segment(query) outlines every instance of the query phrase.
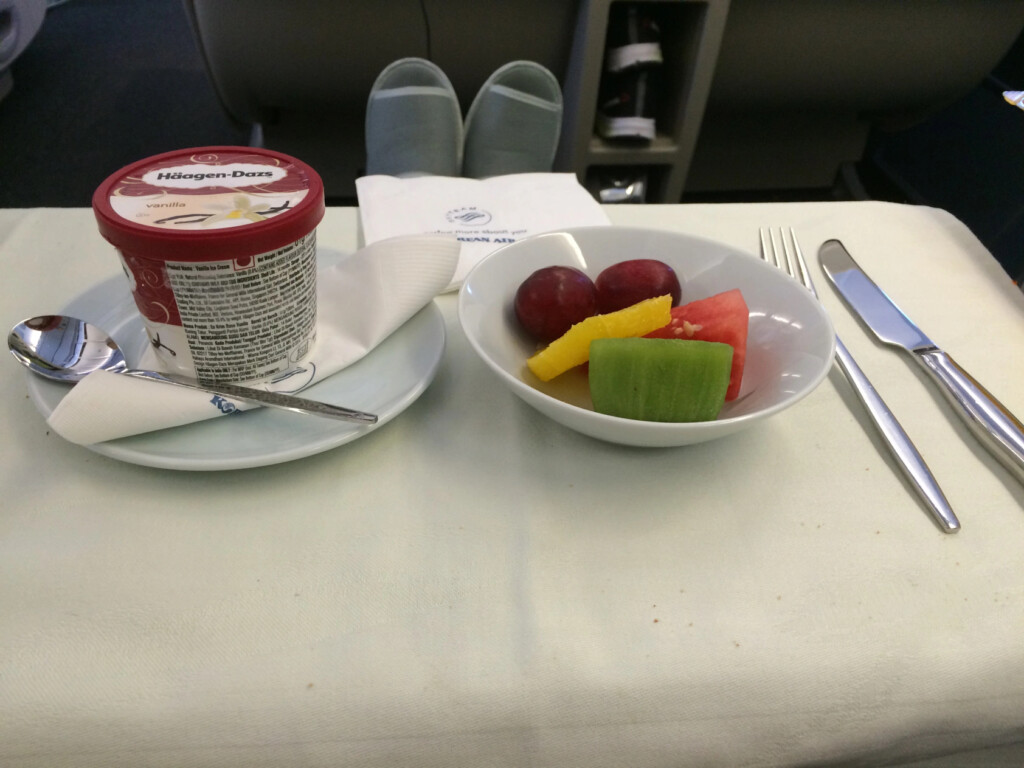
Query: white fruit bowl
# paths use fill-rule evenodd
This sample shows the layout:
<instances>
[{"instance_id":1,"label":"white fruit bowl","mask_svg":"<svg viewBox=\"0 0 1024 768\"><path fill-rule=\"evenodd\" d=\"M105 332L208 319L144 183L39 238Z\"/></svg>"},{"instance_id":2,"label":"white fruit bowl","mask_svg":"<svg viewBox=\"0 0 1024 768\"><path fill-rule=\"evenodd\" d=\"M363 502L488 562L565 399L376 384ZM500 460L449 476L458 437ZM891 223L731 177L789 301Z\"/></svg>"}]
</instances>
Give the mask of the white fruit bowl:
<instances>
[{"instance_id":1,"label":"white fruit bowl","mask_svg":"<svg viewBox=\"0 0 1024 768\"><path fill-rule=\"evenodd\" d=\"M697 443L729 435L787 409L811 393L827 375L835 352L835 331L823 307L803 286L777 268L752 255L715 241L659 230L610 226L573 229L532 237L498 249L478 264L468 275L459 294L459 320L468 340L484 362L513 393L554 421L590 437L630 446L667 447ZM643 258L660 260L674 268L682 284L683 303L739 287L750 310L746 364L739 396L724 406L717 420L691 423L664 423L632 420L593 412L585 369L572 370L545 384L528 370L525 360L541 347L520 328L512 307L518 285L537 269L554 265L576 267L595 279L603 269L619 261Z\"/></svg>"}]
</instances>

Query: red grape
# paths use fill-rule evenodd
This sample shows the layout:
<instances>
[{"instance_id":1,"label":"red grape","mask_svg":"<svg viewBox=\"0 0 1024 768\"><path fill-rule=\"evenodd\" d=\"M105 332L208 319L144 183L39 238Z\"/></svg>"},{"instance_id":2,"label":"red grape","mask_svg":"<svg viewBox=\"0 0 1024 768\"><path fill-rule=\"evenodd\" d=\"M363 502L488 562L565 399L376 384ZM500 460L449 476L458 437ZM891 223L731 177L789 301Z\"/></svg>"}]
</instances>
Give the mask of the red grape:
<instances>
[{"instance_id":1,"label":"red grape","mask_svg":"<svg viewBox=\"0 0 1024 768\"><path fill-rule=\"evenodd\" d=\"M596 313L597 301L594 283L586 274L574 268L561 266L552 266L538 270L532 274L520 285L515 296L514 309L518 321L529 334L538 340L548 342L560 337L573 325Z\"/></svg>"},{"instance_id":2,"label":"red grape","mask_svg":"<svg viewBox=\"0 0 1024 768\"><path fill-rule=\"evenodd\" d=\"M616 311L650 298L671 294L673 307L681 302L681 286L674 270L663 262L652 259L636 259L619 262L608 267L599 274L595 282L598 311L604 313Z\"/></svg>"}]
</instances>

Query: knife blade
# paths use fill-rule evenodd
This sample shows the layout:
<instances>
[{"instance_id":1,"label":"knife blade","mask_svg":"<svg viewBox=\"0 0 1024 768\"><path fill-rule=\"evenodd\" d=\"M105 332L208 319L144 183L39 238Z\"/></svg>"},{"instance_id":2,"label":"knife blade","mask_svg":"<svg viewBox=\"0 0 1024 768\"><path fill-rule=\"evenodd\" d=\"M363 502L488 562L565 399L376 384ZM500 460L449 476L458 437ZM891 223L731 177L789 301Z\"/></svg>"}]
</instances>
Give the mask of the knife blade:
<instances>
[{"instance_id":1,"label":"knife blade","mask_svg":"<svg viewBox=\"0 0 1024 768\"><path fill-rule=\"evenodd\" d=\"M840 241L833 239L823 243L819 251L819 260L826 275L853 311L881 342L905 350L936 384L975 437L997 459L1020 481L1024 483L1024 425L1005 407L907 317L882 289L877 286L861 269Z\"/></svg>"}]
</instances>

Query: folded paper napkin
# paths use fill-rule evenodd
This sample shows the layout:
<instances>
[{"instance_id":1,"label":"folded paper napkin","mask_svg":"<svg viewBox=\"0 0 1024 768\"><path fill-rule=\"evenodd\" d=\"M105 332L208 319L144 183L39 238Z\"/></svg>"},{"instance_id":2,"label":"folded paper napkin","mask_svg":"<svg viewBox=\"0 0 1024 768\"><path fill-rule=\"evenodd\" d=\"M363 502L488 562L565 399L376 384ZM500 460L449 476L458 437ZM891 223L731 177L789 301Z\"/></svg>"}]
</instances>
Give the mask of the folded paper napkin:
<instances>
[{"instance_id":1,"label":"folded paper napkin","mask_svg":"<svg viewBox=\"0 0 1024 768\"><path fill-rule=\"evenodd\" d=\"M608 218L594 198L581 186L573 174L527 173L479 179L432 176L408 178L380 175L358 178L356 184L364 241L368 243L400 235L437 233L453 235L463 243L459 264L447 290L457 289L473 266L496 248L534 234L572 227L610 224Z\"/></svg>"},{"instance_id":2,"label":"folded paper napkin","mask_svg":"<svg viewBox=\"0 0 1024 768\"><path fill-rule=\"evenodd\" d=\"M307 373L298 387L295 376L262 388L273 391L292 392L312 385L362 358L427 304L450 283L458 261L460 242L449 236L423 235L391 238L368 246L318 274L317 292L318 310L317 341L309 358L302 364ZM94 372L72 388L50 415L48 422L53 430L72 443L91 444L203 420L248 407L240 403L213 402L208 394L112 373ZM137 367L160 371L160 363L149 351Z\"/></svg>"}]
</instances>

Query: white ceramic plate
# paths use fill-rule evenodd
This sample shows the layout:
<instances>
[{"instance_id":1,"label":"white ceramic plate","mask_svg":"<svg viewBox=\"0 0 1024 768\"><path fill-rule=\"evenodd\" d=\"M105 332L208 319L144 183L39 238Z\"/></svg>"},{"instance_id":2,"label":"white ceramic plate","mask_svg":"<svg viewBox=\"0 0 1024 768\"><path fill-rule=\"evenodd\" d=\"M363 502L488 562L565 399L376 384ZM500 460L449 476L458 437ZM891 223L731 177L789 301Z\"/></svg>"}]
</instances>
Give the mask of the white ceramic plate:
<instances>
[{"instance_id":1,"label":"white ceramic plate","mask_svg":"<svg viewBox=\"0 0 1024 768\"><path fill-rule=\"evenodd\" d=\"M833 361L836 334L821 304L794 279L756 257L715 241L665 231L612 226L575 229L528 238L495 251L471 270L459 294L459 320L472 346L505 385L530 405L561 424L589 436L626 445L653 447L679 446L718 438L735 432L794 405L821 383ZM536 270L551 265L574 266L594 278L607 266L626 259L656 258L672 266L682 282L683 303L735 288L741 289L750 310L747 355L739 398L726 404L716 421L668 424L625 419L593 412L585 373L578 368L543 384L526 368L525 361L539 346L521 330L511 310L515 293L522 281Z\"/></svg>"},{"instance_id":2,"label":"white ceramic plate","mask_svg":"<svg viewBox=\"0 0 1024 768\"><path fill-rule=\"evenodd\" d=\"M417 399L433 380L443 355L446 339L443 315L433 301L359 361L302 392L302 396L378 414L378 423L368 426L265 408L261 408L207 421L87 446L97 453L130 463L179 470L222 470L255 467L295 460L328 450L366 435L396 417ZM123 276L103 282L70 302L61 312L92 322L110 333L124 351L130 366L138 362L148 343L142 323ZM29 395L44 418L49 416L68 390L68 386L27 373Z\"/></svg>"}]
</instances>

